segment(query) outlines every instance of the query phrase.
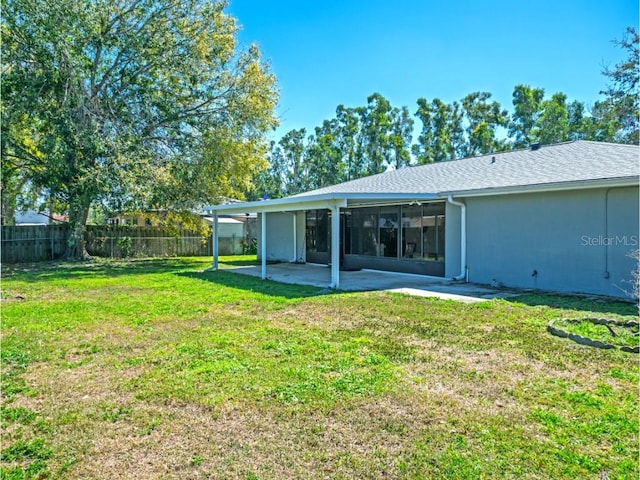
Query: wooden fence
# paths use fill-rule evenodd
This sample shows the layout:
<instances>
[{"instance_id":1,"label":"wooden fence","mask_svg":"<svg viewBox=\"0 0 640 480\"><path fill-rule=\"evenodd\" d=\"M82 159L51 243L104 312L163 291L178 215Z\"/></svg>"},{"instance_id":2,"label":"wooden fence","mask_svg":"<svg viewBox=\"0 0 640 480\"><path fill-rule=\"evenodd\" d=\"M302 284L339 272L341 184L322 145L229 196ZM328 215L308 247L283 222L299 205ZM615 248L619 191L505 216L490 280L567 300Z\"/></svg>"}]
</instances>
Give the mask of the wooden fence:
<instances>
[{"instance_id":1,"label":"wooden fence","mask_svg":"<svg viewBox=\"0 0 640 480\"><path fill-rule=\"evenodd\" d=\"M189 231L182 231L177 235L160 227L98 226L91 225L86 227L85 242L87 252L93 256L113 258L159 256L208 256L212 254L212 236L204 237ZM69 229L67 225L38 225L34 226L2 226L1 257L3 263L34 262L56 259L64 255L69 237ZM219 254L224 255L242 254L243 250L243 239L235 236L228 238L219 238Z\"/></svg>"},{"instance_id":2,"label":"wooden fence","mask_svg":"<svg viewBox=\"0 0 640 480\"><path fill-rule=\"evenodd\" d=\"M34 225L32 226L2 226L0 247L2 263L35 262L59 258L65 253L69 236L69 225Z\"/></svg>"},{"instance_id":3,"label":"wooden fence","mask_svg":"<svg viewBox=\"0 0 640 480\"><path fill-rule=\"evenodd\" d=\"M165 228L157 227L112 226L86 226L85 241L87 252L93 256L117 258L135 256L142 257L165 256L200 256L211 255L211 237L203 237L192 232L182 231L177 235L169 233Z\"/></svg>"}]
</instances>

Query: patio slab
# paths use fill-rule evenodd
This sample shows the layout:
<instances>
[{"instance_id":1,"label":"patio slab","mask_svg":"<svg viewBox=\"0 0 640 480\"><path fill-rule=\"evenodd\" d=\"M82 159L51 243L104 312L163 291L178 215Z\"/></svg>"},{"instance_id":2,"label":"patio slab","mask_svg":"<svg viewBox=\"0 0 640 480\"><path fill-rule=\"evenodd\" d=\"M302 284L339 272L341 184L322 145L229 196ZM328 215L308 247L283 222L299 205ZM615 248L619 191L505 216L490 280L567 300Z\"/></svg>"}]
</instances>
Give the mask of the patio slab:
<instances>
[{"instance_id":1,"label":"patio slab","mask_svg":"<svg viewBox=\"0 0 640 480\"><path fill-rule=\"evenodd\" d=\"M347 291L387 291L404 294L455 300L469 303L485 301L495 298L505 298L517 296L519 293L442 278L392 272L368 270L364 269L357 271L340 271L340 290ZM330 268L324 265L283 263L267 265L267 279L284 283L307 285L315 286L321 288L327 288L330 283ZM236 267L226 271L259 277L261 276L261 265Z\"/></svg>"}]
</instances>

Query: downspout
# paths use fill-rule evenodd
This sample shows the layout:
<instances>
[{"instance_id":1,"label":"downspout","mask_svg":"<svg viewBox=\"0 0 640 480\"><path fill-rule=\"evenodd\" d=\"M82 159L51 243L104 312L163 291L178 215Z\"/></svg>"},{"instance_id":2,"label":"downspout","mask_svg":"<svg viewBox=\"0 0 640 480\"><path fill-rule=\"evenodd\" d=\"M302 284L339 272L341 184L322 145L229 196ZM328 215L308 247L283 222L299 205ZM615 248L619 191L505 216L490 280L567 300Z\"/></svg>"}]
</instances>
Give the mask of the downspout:
<instances>
[{"instance_id":1,"label":"downspout","mask_svg":"<svg viewBox=\"0 0 640 480\"><path fill-rule=\"evenodd\" d=\"M448 195L447 200L450 204L460 207L461 211L461 217L460 234L461 238L460 243L460 261L461 271L459 275L452 278L455 280L463 280L468 281L468 275L466 264L466 206L463 202L455 201L453 200L452 195Z\"/></svg>"},{"instance_id":2,"label":"downspout","mask_svg":"<svg viewBox=\"0 0 640 480\"><path fill-rule=\"evenodd\" d=\"M609 279L610 275L609 271L608 258L609 253L608 248L609 240L608 242L609 232L609 221L608 217L609 203L609 192L611 191L611 187L605 190L604 215L604 229L605 233L604 238L605 238L604 245L604 278Z\"/></svg>"}]
</instances>

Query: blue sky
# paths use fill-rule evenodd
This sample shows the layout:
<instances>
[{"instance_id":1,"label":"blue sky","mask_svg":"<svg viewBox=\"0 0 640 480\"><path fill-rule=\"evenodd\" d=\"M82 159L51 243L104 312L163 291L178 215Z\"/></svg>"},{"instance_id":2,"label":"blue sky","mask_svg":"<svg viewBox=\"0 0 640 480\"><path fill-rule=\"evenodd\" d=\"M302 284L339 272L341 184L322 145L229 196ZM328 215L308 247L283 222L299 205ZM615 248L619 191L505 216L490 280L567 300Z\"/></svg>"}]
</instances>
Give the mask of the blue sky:
<instances>
[{"instance_id":1,"label":"blue sky","mask_svg":"<svg viewBox=\"0 0 640 480\"><path fill-rule=\"evenodd\" d=\"M537 0L533 1L431 0L320 0L316 1L292 0L231 0L227 10L243 26L238 38L241 47L256 43L278 79L280 101L277 111L281 124L272 137L277 139L291 129L305 127L309 133L325 119L332 118L339 103L351 107L366 105L366 97L375 92L382 93L395 107L407 106L412 114L417 110L416 100L421 97L452 102L474 91L487 91L507 109L512 110L511 97L515 84L526 84L544 89L547 96L562 91L571 99L591 104L599 98L599 91L605 88L606 79L601 73L604 66L612 67L625 57L625 52L613 44L612 39L622 39L626 26L638 26L638 0Z\"/></svg>"}]
</instances>

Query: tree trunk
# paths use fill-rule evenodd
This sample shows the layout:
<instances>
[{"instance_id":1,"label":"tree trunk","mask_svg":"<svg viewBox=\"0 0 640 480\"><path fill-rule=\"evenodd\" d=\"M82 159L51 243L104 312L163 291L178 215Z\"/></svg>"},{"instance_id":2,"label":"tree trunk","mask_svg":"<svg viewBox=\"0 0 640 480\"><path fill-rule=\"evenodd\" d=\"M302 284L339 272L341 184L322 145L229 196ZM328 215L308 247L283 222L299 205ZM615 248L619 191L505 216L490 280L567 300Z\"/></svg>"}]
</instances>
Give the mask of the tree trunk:
<instances>
[{"instance_id":1,"label":"tree trunk","mask_svg":"<svg viewBox=\"0 0 640 480\"><path fill-rule=\"evenodd\" d=\"M85 248L84 236L85 228L88 217L90 202L84 198L70 209L69 223L71 227L70 235L65 256L68 259L75 260L88 258L89 256Z\"/></svg>"},{"instance_id":2,"label":"tree trunk","mask_svg":"<svg viewBox=\"0 0 640 480\"><path fill-rule=\"evenodd\" d=\"M0 216L1 221L0 222L3 225L15 225L15 208L8 202L2 201Z\"/></svg>"}]
</instances>

